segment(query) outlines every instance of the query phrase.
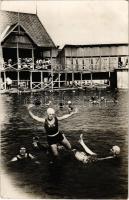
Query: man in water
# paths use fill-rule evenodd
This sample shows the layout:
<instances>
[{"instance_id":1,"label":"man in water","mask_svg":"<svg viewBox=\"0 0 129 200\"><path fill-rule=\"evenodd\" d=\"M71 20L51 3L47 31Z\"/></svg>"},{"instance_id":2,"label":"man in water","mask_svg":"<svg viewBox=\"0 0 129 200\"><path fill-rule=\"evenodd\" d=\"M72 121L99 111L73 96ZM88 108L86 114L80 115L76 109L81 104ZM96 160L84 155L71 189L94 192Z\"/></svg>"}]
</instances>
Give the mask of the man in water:
<instances>
[{"instance_id":1,"label":"man in water","mask_svg":"<svg viewBox=\"0 0 129 200\"><path fill-rule=\"evenodd\" d=\"M48 153L49 149L49 147L45 145L42 145L40 141L40 138L37 136L35 136L33 137L32 146L34 150L43 151L47 153Z\"/></svg>"},{"instance_id":2,"label":"man in water","mask_svg":"<svg viewBox=\"0 0 129 200\"><path fill-rule=\"evenodd\" d=\"M120 153L120 147L116 146L116 145L112 147L111 151L110 149L111 155L106 157L102 158L97 157L97 154L90 150L86 145L83 140L83 136L81 133L79 142L85 151L86 152L82 152L78 151L75 149L72 150L74 153L75 158L81 162L85 164L88 163L98 161L111 159L117 157Z\"/></svg>"},{"instance_id":3,"label":"man in water","mask_svg":"<svg viewBox=\"0 0 129 200\"><path fill-rule=\"evenodd\" d=\"M45 133L46 131L48 146L49 144L52 153L54 157L54 158L58 158L59 155L58 150L58 144L60 144L62 145L69 150L71 150L71 145L70 143L65 136L65 135L60 132L58 126L58 121L61 120L65 119L71 116L76 113L77 113L77 109L75 109L75 111L68 114L62 115L64 116L56 117L55 114L55 110L52 108L48 108L47 111L47 117L45 118L41 118L37 116L34 115L30 110L31 107L33 107L33 105L29 105L28 108L30 116L34 119L40 122L44 123Z\"/></svg>"},{"instance_id":4,"label":"man in water","mask_svg":"<svg viewBox=\"0 0 129 200\"><path fill-rule=\"evenodd\" d=\"M39 164L39 161L36 161L36 159L32 154L28 153L25 147L21 147L19 151L19 154L12 158L10 162L23 161L33 160L36 164Z\"/></svg>"}]
</instances>

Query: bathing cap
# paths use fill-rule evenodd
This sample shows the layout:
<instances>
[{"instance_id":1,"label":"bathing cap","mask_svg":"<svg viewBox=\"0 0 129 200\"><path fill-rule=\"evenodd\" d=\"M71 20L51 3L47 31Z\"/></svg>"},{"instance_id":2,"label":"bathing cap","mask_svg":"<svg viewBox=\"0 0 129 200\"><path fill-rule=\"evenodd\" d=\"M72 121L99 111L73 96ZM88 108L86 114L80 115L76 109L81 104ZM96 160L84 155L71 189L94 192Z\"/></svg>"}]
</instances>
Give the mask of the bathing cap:
<instances>
[{"instance_id":1,"label":"bathing cap","mask_svg":"<svg viewBox=\"0 0 129 200\"><path fill-rule=\"evenodd\" d=\"M39 137L38 136L34 136L33 139L34 140L39 140Z\"/></svg>"},{"instance_id":2,"label":"bathing cap","mask_svg":"<svg viewBox=\"0 0 129 200\"><path fill-rule=\"evenodd\" d=\"M120 155L120 147L115 145L115 146L112 147L112 152L118 155L119 153Z\"/></svg>"},{"instance_id":3,"label":"bathing cap","mask_svg":"<svg viewBox=\"0 0 129 200\"><path fill-rule=\"evenodd\" d=\"M20 150L26 150L26 148L24 147L20 147Z\"/></svg>"},{"instance_id":4,"label":"bathing cap","mask_svg":"<svg viewBox=\"0 0 129 200\"><path fill-rule=\"evenodd\" d=\"M71 101L68 101L68 104L71 104Z\"/></svg>"},{"instance_id":5,"label":"bathing cap","mask_svg":"<svg viewBox=\"0 0 129 200\"><path fill-rule=\"evenodd\" d=\"M47 110L47 114L55 114L55 110L52 108L48 108Z\"/></svg>"}]
</instances>

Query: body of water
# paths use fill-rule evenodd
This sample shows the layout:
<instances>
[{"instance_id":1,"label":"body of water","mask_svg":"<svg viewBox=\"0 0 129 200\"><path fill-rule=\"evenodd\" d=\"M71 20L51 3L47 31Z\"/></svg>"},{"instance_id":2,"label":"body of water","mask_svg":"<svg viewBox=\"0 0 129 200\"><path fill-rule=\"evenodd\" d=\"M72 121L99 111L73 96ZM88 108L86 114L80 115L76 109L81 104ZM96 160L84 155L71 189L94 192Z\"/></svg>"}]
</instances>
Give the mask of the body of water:
<instances>
[{"instance_id":1,"label":"body of water","mask_svg":"<svg viewBox=\"0 0 129 200\"><path fill-rule=\"evenodd\" d=\"M25 193L33 195L36 198L56 198L89 199L127 199L128 183L127 171L128 171L128 108L128 96L127 91L120 91L116 92L106 91L95 91L91 92L79 91L71 91L69 92L42 93L35 95L24 94L22 95L13 94L9 95L1 95L1 136L2 162L5 169L6 175L8 175L14 180L15 186ZM51 166L49 163L48 155L44 152L35 152L32 148L32 137L35 135L39 136L42 144L47 145L46 138L43 129L43 124L32 119L29 115L26 104L30 103L35 99L41 100L41 105L36 107L33 111L35 113L39 116L45 116L47 107L43 104L51 100L54 107L58 110L58 105L62 99L65 103L68 99L72 101L74 106L78 106L79 112L73 116L59 122L60 129L67 137L73 147L82 150L78 143L79 135L83 132L84 140L88 147L101 156L109 155L109 149L114 145L120 146L121 150L120 158L116 159L102 161L85 165L76 160L70 152L66 151L60 152L60 164ZM18 163L7 165L7 162L18 153L19 147L22 145L27 147L28 151L35 155L41 163L40 165L29 163L22 165ZM93 104L88 101L92 95L103 96L108 101L97 104ZM114 96L116 97L118 103L113 103ZM57 115L65 111L57 111Z\"/></svg>"}]
</instances>

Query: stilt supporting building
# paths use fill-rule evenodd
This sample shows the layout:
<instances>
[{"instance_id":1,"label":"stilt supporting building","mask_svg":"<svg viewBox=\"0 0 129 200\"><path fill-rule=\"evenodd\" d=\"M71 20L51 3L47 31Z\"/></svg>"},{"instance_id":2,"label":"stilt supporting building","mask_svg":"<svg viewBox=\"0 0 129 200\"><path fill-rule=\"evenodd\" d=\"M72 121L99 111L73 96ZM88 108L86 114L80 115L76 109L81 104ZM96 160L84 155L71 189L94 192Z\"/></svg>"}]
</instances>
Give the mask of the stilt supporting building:
<instances>
[{"instance_id":1,"label":"stilt supporting building","mask_svg":"<svg viewBox=\"0 0 129 200\"><path fill-rule=\"evenodd\" d=\"M57 48L36 14L31 14L14 12L4 11L0 11L1 26L0 29L0 41L1 39L0 53L1 84L2 89L6 90L6 81L8 77L12 80L12 87L18 89L23 88L23 90L45 90L50 89L52 90L56 88L60 89L62 88L79 87L81 88L90 86L92 87L100 85L104 87L111 86L117 87L118 81L117 74L117 69L127 69L129 64L128 59L128 44L111 44L77 45L65 45L61 51Z\"/></svg>"}]
</instances>

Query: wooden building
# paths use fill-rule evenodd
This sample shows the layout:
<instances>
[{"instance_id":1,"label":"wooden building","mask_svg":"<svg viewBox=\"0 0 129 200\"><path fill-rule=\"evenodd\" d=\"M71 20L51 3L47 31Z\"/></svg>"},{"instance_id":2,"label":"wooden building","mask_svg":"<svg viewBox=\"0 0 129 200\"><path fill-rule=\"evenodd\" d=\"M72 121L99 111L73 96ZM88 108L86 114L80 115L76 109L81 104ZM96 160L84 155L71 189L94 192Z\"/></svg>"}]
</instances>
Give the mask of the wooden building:
<instances>
[{"instance_id":1,"label":"wooden building","mask_svg":"<svg viewBox=\"0 0 129 200\"><path fill-rule=\"evenodd\" d=\"M57 49L54 43L44 27L41 23L37 15L35 14L31 14L14 12L4 11L0 11L0 39L1 43L0 50L0 58L1 80L3 83L3 88L6 89L6 78L9 77L12 81L12 88L23 86L25 90L26 89L42 89L47 86L52 84L50 81L53 76L53 70L56 66Z\"/></svg>"},{"instance_id":2,"label":"wooden building","mask_svg":"<svg viewBox=\"0 0 129 200\"><path fill-rule=\"evenodd\" d=\"M128 62L128 44L96 44L92 45L65 45L58 55L58 61L60 62L61 70L66 72L66 78L67 82L73 83L74 82L82 86L83 84L86 85L90 83L91 84L108 84L108 85L112 84L112 85L116 83L116 78L115 69L120 68L127 68L129 63Z\"/></svg>"},{"instance_id":3,"label":"wooden building","mask_svg":"<svg viewBox=\"0 0 129 200\"><path fill-rule=\"evenodd\" d=\"M0 11L0 60L1 80L0 78L2 89L6 91L6 86L7 78L10 78L12 81L12 87L18 89L22 88L24 90L38 90L51 89L65 87L70 87L77 86L81 87L98 85L109 86L114 84L114 87L116 87L117 78L116 75L116 68L128 68L128 44L107 44L85 45L66 45L60 50L57 48L36 14L32 14L15 12L4 11Z\"/></svg>"}]
</instances>

